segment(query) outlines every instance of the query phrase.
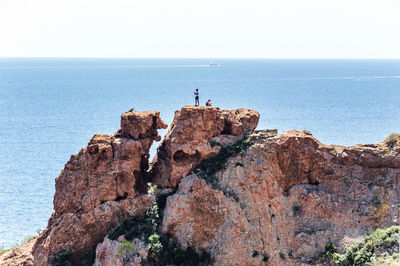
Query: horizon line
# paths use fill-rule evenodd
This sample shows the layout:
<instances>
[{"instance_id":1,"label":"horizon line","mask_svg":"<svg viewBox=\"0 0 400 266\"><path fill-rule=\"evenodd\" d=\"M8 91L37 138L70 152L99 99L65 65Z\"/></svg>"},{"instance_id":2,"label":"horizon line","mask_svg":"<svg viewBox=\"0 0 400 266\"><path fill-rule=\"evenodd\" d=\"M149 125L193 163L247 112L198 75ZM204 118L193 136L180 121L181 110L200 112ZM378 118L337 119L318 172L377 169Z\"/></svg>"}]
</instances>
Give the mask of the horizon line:
<instances>
[{"instance_id":1,"label":"horizon line","mask_svg":"<svg viewBox=\"0 0 400 266\"><path fill-rule=\"evenodd\" d=\"M292 57L294 58L284 57L281 58L277 57L95 57L91 56L85 57L76 56L71 57L67 56L0 56L0 59L192 59L199 60L197 59L211 60L215 60L219 59L224 60L400 60L400 58L375 57L367 58L369 57L340 58L318 57L319 58L307 57Z\"/></svg>"}]
</instances>

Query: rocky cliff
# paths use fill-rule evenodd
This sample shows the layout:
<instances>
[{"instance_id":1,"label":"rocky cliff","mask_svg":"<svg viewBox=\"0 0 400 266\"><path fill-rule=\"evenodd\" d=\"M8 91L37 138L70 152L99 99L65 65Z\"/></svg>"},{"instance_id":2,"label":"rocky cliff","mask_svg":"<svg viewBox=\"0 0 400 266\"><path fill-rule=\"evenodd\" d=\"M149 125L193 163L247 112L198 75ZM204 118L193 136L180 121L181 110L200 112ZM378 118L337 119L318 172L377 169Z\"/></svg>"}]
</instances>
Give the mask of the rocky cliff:
<instances>
[{"instance_id":1,"label":"rocky cliff","mask_svg":"<svg viewBox=\"0 0 400 266\"><path fill-rule=\"evenodd\" d=\"M180 182L178 191L168 198L161 228L162 232L174 236L182 246L209 251L214 259L216 265L263 265L266 261L273 265L315 264L318 256L329 242L343 249L350 243L369 233L377 227L386 227L396 224L398 220L400 177L400 165L399 146L393 151L378 145L361 145L353 147L329 146L320 143L308 132L289 131L279 135L256 140L243 154L231 157L225 165L215 175L213 183L208 182L208 177L195 174L188 175ZM249 136L256 138L257 134Z\"/></svg>"},{"instance_id":2,"label":"rocky cliff","mask_svg":"<svg viewBox=\"0 0 400 266\"><path fill-rule=\"evenodd\" d=\"M139 193L148 167L149 150L153 140L160 140L157 129L168 127L159 117L159 112L133 112L124 113L121 117L121 129L114 136L106 135L95 135L90 141L87 147L83 148L77 155L72 155L61 174L56 178L56 191L54 197L54 212L49 220L47 227L37 240L33 249L36 265L46 265L49 258L59 252L72 252L75 264L80 260L85 252L96 247L98 243L102 241L107 232L123 218L141 216L150 205L152 201L149 195Z\"/></svg>"},{"instance_id":3,"label":"rocky cliff","mask_svg":"<svg viewBox=\"0 0 400 266\"><path fill-rule=\"evenodd\" d=\"M220 110L219 108L187 106L180 111L176 111L174 119L164 139L160 145L157 154L152 163L152 172L155 184L164 187L176 187L180 180L198 165L201 161L217 154L220 148L219 146L213 146L212 142L219 142L225 144L230 144L242 138L246 132L251 132L256 128L259 119L259 115L256 111L243 108L231 111L225 110Z\"/></svg>"},{"instance_id":4,"label":"rocky cliff","mask_svg":"<svg viewBox=\"0 0 400 266\"><path fill-rule=\"evenodd\" d=\"M322 144L308 132L290 131L279 134L273 130L255 131L260 116L255 110L239 109L230 111L217 108L186 106L178 111L152 162L148 162L150 146L154 140L160 140L156 129L167 128L157 112L128 112L121 116L121 129L113 136L96 134L86 147L72 157L56 180L56 191L54 199L54 210L47 227L37 240L32 251L36 265L49 265L64 255L76 265L82 262L86 252L96 249L94 265L106 265L111 262L116 265L138 265L152 260L162 264L157 254L167 257L171 254L173 263L178 264L183 258L192 263L223 265L306 265L319 263L319 255L329 243L335 244L339 252L377 228L398 224L400 196L400 146L398 142L388 147L385 143L347 147ZM147 182L157 185L157 193L151 186L148 194ZM200 253L209 254L200 260Z\"/></svg>"}]
</instances>

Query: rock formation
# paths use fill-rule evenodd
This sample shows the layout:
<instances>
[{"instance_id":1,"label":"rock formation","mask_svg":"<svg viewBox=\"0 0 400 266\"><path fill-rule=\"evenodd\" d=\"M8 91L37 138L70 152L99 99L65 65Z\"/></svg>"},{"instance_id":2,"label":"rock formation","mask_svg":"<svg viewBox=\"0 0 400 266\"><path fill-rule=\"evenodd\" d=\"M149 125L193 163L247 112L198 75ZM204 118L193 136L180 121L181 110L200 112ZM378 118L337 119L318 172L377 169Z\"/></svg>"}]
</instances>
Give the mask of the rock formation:
<instances>
[{"instance_id":1,"label":"rock formation","mask_svg":"<svg viewBox=\"0 0 400 266\"><path fill-rule=\"evenodd\" d=\"M258 140L244 154L233 157L217 175L218 186L212 186L194 174L187 176L180 182L178 192L168 198L161 231L174 236L183 247L189 246L210 252L217 265L263 265L266 261L272 265L313 264L328 242L332 242L342 249L353 239L362 237L377 227L387 227L396 223L398 218L400 178L400 146L392 151L379 145L362 145L350 147L324 145L318 141L308 132L289 131L277 136Z\"/></svg>"},{"instance_id":2,"label":"rock formation","mask_svg":"<svg viewBox=\"0 0 400 266\"><path fill-rule=\"evenodd\" d=\"M121 250L121 245L125 242L122 242L126 239L122 236L117 240L111 240L106 237L103 242L98 245L96 249L96 258L93 266L102 266L106 265L119 266L130 265L134 266L141 265L141 263L147 259L149 248L143 241L137 240L133 242L133 248L130 250Z\"/></svg>"},{"instance_id":3,"label":"rock formation","mask_svg":"<svg viewBox=\"0 0 400 266\"><path fill-rule=\"evenodd\" d=\"M186 106L179 111L176 111L174 119L168 131L158 149L157 154L152 163L152 168L154 183L162 187L176 187L180 180L198 165L202 160L210 157L218 153L220 147L211 145L210 141L214 141L226 144L232 143L242 138L246 132L251 132L256 128L259 118L259 112L252 110L243 108L230 111L217 108Z\"/></svg>"},{"instance_id":4,"label":"rock formation","mask_svg":"<svg viewBox=\"0 0 400 266\"><path fill-rule=\"evenodd\" d=\"M61 251L69 251L73 253L75 261L79 260L84 252L95 247L103 239L107 232L123 218L141 216L147 208L151 205L152 199L148 194L139 194L148 164L149 150L153 140L160 140L157 129L168 127L159 117L159 112L150 111L146 112L131 112L125 113L121 117L121 129L114 136L106 135L95 135L90 141L87 147L83 148L77 155L72 155L64 169L56 180L56 190L54 198L54 212L49 220L48 225L35 244L33 251L36 265L46 265L48 258Z\"/></svg>"},{"instance_id":5,"label":"rock formation","mask_svg":"<svg viewBox=\"0 0 400 266\"><path fill-rule=\"evenodd\" d=\"M323 251L327 243L332 242L341 250L378 227L387 227L398 223L400 196L400 144L395 144L389 148L384 143L346 147L322 144L308 132L290 131L278 135L276 130L255 130L260 116L256 111L247 109L222 110L218 108L185 106L178 111L153 160L149 166L149 148L154 140L160 140L156 129L166 128L166 124L160 119L158 112L128 112L121 116L121 130L114 135L95 135L86 147L71 158L57 179L53 213L46 229L39 237L33 249L36 265L48 265L48 258L60 251L68 250L73 253L75 263L79 262L84 252L97 247L95 265L121 265L125 262L119 251L125 237L120 232L111 240L105 237L108 231L124 218L140 218L155 201L154 194L146 194L145 182L151 181L158 185L158 189L172 194L167 199L160 231L165 235L176 239L181 248L189 247L209 253L215 265L307 265L316 263L318 254ZM129 260L130 265L138 265L144 261L149 251L149 243L137 242L138 251ZM198 170L206 161L210 165L215 161L213 176L206 176L207 171ZM234 155L226 151L236 146ZM223 161L220 155L226 155Z\"/></svg>"}]
</instances>

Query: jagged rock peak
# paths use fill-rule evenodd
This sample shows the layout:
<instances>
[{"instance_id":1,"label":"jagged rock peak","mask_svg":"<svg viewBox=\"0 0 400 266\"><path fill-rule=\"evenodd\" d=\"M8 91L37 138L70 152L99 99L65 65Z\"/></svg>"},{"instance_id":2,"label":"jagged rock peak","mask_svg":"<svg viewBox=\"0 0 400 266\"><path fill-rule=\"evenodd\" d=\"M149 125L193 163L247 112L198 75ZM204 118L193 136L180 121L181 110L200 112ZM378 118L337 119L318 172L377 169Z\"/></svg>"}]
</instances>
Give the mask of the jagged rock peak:
<instances>
[{"instance_id":1,"label":"jagged rock peak","mask_svg":"<svg viewBox=\"0 0 400 266\"><path fill-rule=\"evenodd\" d=\"M132 138L136 140L147 138L152 138L157 141L160 141L161 139L157 132L157 129L163 129L167 128L167 124L161 120L160 116L160 112L156 111L145 111L141 112L135 111L129 111L121 115L121 132L122 136L128 138Z\"/></svg>"},{"instance_id":2,"label":"jagged rock peak","mask_svg":"<svg viewBox=\"0 0 400 266\"><path fill-rule=\"evenodd\" d=\"M159 112L151 111L141 112L131 111L121 115L121 129L115 135L95 134L86 147L78 153L72 156L56 179L56 189L54 197L54 212L49 220L47 227L38 239L33 249L33 254L35 258L35 265L48 265L48 258L59 252L67 250L73 253L74 261L79 261L84 252L95 247L98 243L102 241L107 232L121 220L125 218L141 216L152 203L152 196L141 193L148 165L149 150L154 140L159 141L160 137L156 129L166 128L167 124L159 118Z\"/></svg>"},{"instance_id":3,"label":"jagged rock peak","mask_svg":"<svg viewBox=\"0 0 400 266\"><path fill-rule=\"evenodd\" d=\"M254 110L242 108L234 110L222 110L216 107L206 107L184 106L180 111L176 111L174 119L168 131L158 149L158 151L152 163L152 170L154 182L161 187L176 187L180 180L198 165L202 160L214 155L219 151L220 147L211 145L211 141L218 142L224 144L230 144L242 138L246 133L251 132L256 128L259 120L259 113Z\"/></svg>"}]
</instances>

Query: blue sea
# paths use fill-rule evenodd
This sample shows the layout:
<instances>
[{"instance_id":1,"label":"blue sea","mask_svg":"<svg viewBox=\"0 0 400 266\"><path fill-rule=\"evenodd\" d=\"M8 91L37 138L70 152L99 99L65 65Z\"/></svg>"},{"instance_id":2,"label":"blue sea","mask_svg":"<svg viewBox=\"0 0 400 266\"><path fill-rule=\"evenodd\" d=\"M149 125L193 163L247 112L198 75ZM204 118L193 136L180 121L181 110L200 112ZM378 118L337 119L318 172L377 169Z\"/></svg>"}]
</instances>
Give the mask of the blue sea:
<instances>
[{"instance_id":1,"label":"blue sea","mask_svg":"<svg viewBox=\"0 0 400 266\"><path fill-rule=\"evenodd\" d=\"M159 110L163 119L168 123L172 121L175 110L194 102L193 94L194 88L199 88L201 105L211 98L214 106L226 109L245 107L258 110L261 115L258 129L276 128L281 132L289 129L308 130L325 144L353 145L359 143L375 143L381 141L391 133L400 131L400 60L275 60L197 59L79 59L2 58L0 65L0 247L6 248L22 241L25 237L35 234L38 228L44 229L52 212L55 179L71 155L83 148L95 133L114 133L119 127L120 115L131 108L138 110ZM212 60L220 66L209 66Z\"/></svg>"}]
</instances>

